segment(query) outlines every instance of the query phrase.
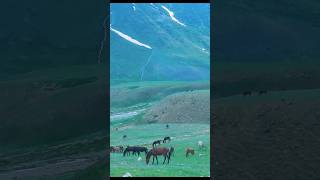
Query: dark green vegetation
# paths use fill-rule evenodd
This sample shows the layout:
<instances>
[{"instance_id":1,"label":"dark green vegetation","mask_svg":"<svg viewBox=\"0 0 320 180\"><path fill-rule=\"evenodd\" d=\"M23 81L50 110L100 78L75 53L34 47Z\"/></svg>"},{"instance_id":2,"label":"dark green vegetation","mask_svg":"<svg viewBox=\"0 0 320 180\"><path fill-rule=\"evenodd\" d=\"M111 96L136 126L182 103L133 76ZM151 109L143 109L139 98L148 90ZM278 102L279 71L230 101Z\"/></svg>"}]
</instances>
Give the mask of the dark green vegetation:
<instances>
[{"instance_id":1,"label":"dark green vegetation","mask_svg":"<svg viewBox=\"0 0 320 180\"><path fill-rule=\"evenodd\" d=\"M107 77L105 57L98 66L98 50L103 34L102 24L105 14L105 2L90 2L81 0L76 2L52 1L45 2L37 0L26 2L3 1L0 13L3 18L0 33L0 165L0 179L55 179L68 176L64 179L89 179L94 176L98 179L103 179L106 171L102 164L106 162L105 144L107 139L105 132L107 107L107 89L106 85ZM103 57L108 56L103 51Z\"/></svg>"},{"instance_id":2,"label":"dark green vegetation","mask_svg":"<svg viewBox=\"0 0 320 180\"><path fill-rule=\"evenodd\" d=\"M213 127L215 145L213 164L214 176L218 179L316 179L319 175L318 167L319 147L320 90L320 53L319 45L320 37L319 14L320 2L315 0L307 1L272 0L264 1L250 1L246 0L236 1L215 1L214 14L214 49L213 90L214 94L213 109L214 116ZM252 95L242 96L245 91L251 91ZM260 90L268 92L259 95Z\"/></svg>"}]
</instances>

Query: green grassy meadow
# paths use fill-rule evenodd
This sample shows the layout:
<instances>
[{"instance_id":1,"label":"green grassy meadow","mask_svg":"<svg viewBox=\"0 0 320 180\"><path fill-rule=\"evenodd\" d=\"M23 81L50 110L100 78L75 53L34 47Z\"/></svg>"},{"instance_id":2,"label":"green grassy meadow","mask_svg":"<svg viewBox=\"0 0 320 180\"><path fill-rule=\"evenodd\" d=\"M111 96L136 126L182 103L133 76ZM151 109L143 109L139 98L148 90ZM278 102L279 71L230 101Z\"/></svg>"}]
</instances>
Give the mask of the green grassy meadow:
<instances>
[{"instance_id":1,"label":"green grassy meadow","mask_svg":"<svg viewBox=\"0 0 320 180\"><path fill-rule=\"evenodd\" d=\"M158 157L159 164L152 164L152 157L148 165L146 163L145 153L140 153L141 160L138 160L138 156L125 156L121 153L110 153L110 177L122 177L127 171L134 177L198 177L203 176L205 177L210 175L210 128L209 123L199 123L196 121L190 122L176 123L174 119L169 123L169 128L166 128L166 123L146 123L144 114L153 107L158 107L160 101L172 94L178 93L184 93L191 90L200 90L192 92L201 93L203 89L209 88L207 84L203 82L139 82L137 83L125 83L111 87L111 94L115 94L111 99L110 145L113 146L121 145L125 147L129 145L132 146L145 146L149 149L152 148L151 144L156 140L160 140L167 136L171 137L172 141L159 145L166 147L174 147L175 150L169 164L162 164L165 157L161 156ZM195 149L195 155L186 158L185 153L185 148L191 148ZM203 141L207 149L201 150L198 149L198 141ZM153 92L153 96L147 96L149 91ZM127 135L127 139L123 139L123 135Z\"/></svg>"},{"instance_id":2,"label":"green grassy meadow","mask_svg":"<svg viewBox=\"0 0 320 180\"><path fill-rule=\"evenodd\" d=\"M206 124L169 124L169 128L167 130L164 124L149 124L145 125L140 125L124 128L117 131L111 129L111 145L135 145L150 144L147 149L151 149L151 143L155 140L160 139L166 136L169 136L173 138L170 142L159 145L165 147L175 147L174 155L171 158L169 164L163 164L164 157L158 157L159 164L152 164L152 158L147 166L144 152L140 154L142 160L138 162L138 156L126 156L124 157L122 153L110 153L110 166L111 164L110 174L112 177L121 176L127 172L129 172L134 176L161 176L159 177L167 176L180 177L189 176L187 177L196 176L210 176L210 145L209 147L210 137L209 126ZM190 147L195 149L195 156L190 155L187 159L185 155L185 148ZM197 143L200 139L206 145L206 149L202 150L198 150ZM123 140L122 137L125 133L127 135L127 139Z\"/></svg>"}]
</instances>

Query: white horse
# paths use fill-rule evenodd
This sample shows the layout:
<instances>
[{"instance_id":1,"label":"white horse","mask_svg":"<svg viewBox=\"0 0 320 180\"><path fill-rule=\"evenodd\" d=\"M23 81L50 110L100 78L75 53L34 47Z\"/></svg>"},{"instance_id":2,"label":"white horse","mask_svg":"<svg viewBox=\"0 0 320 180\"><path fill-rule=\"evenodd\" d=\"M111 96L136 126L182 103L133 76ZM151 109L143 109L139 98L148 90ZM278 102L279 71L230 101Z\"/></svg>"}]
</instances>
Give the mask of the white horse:
<instances>
[{"instance_id":1,"label":"white horse","mask_svg":"<svg viewBox=\"0 0 320 180\"><path fill-rule=\"evenodd\" d=\"M204 149L205 147L204 143L202 141L198 141L198 145L199 149Z\"/></svg>"}]
</instances>

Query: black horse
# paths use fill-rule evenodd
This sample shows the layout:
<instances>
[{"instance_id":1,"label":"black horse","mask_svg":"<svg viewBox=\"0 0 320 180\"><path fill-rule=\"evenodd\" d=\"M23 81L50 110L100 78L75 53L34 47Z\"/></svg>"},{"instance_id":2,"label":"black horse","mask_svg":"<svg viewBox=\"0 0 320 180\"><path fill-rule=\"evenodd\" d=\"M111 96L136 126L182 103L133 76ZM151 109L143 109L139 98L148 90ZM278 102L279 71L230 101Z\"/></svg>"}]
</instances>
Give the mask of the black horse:
<instances>
[{"instance_id":1,"label":"black horse","mask_svg":"<svg viewBox=\"0 0 320 180\"><path fill-rule=\"evenodd\" d=\"M259 95L266 94L268 92L265 90L260 90L258 93Z\"/></svg>"},{"instance_id":2,"label":"black horse","mask_svg":"<svg viewBox=\"0 0 320 180\"><path fill-rule=\"evenodd\" d=\"M146 155L148 151L149 150L145 147L133 146L128 146L123 152L123 156L130 155L130 152L132 152L132 155L138 154L138 156L140 156L140 152L145 152Z\"/></svg>"},{"instance_id":3,"label":"black horse","mask_svg":"<svg viewBox=\"0 0 320 180\"><path fill-rule=\"evenodd\" d=\"M152 145L154 148L158 143L160 145L162 140L157 140L153 142Z\"/></svg>"},{"instance_id":4,"label":"black horse","mask_svg":"<svg viewBox=\"0 0 320 180\"><path fill-rule=\"evenodd\" d=\"M171 141L171 138L167 136L167 137L164 138L163 143L166 143L166 141Z\"/></svg>"}]
</instances>

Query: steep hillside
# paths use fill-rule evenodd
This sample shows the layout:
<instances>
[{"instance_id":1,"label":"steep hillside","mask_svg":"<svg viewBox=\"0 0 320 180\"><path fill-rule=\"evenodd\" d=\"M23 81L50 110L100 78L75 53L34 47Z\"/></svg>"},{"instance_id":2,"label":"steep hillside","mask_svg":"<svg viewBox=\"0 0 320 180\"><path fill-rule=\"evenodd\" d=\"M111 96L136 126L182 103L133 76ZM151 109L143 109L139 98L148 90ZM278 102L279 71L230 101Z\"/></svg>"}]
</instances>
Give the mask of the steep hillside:
<instances>
[{"instance_id":1,"label":"steep hillside","mask_svg":"<svg viewBox=\"0 0 320 180\"><path fill-rule=\"evenodd\" d=\"M320 114L320 90L311 90L289 91L282 92L280 91L269 92L263 95L254 94L250 96L237 95L218 99L213 102L213 111L217 116L213 120L212 129L214 132L215 151L213 164L215 177L223 179L308 179L313 179L320 176L318 170L317 172L319 155L318 151L320 134L318 130L320 126L319 120Z\"/></svg>"},{"instance_id":2,"label":"steep hillside","mask_svg":"<svg viewBox=\"0 0 320 180\"><path fill-rule=\"evenodd\" d=\"M239 1L229 0L231 1L214 1L214 38L213 94L214 98L212 106L214 114L211 129L214 134L213 139L215 149L212 165L216 179L273 179L314 179L320 176L317 170L319 156L319 134L317 130L319 126L319 104L320 100L319 85L320 75L319 54L320 27L319 14L320 2L316 0L304 1L277 0L259 1L243 0ZM246 91L251 91L251 95L242 95ZM267 93L259 94L261 90Z\"/></svg>"},{"instance_id":3,"label":"steep hillside","mask_svg":"<svg viewBox=\"0 0 320 180\"><path fill-rule=\"evenodd\" d=\"M210 116L207 115L210 114L210 94L209 90L202 90L204 91L182 92L178 93L168 96L156 104L153 105L146 113L143 117L144 121L148 123L210 123Z\"/></svg>"},{"instance_id":4,"label":"steep hillside","mask_svg":"<svg viewBox=\"0 0 320 180\"><path fill-rule=\"evenodd\" d=\"M210 31L209 5L171 4L162 4L144 3L140 4L129 3L125 4L111 4L110 33L111 51L111 78L112 82L122 80L126 81L149 80L208 80L210 71L209 67ZM203 13L196 13L199 11Z\"/></svg>"}]
</instances>

